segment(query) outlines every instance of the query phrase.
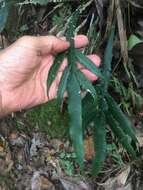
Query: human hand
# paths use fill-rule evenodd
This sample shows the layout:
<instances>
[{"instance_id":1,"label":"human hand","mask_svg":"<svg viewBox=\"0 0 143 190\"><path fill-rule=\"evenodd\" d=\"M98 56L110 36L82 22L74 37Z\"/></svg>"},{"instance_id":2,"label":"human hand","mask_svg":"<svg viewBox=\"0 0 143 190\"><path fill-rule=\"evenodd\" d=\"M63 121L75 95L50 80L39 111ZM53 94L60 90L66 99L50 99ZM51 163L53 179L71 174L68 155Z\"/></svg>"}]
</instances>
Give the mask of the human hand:
<instances>
[{"instance_id":1,"label":"human hand","mask_svg":"<svg viewBox=\"0 0 143 190\"><path fill-rule=\"evenodd\" d=\"M50 89L49 96L47 96L47 79L50 68L53 63L56 54L57 54L68 49L70 45L67 41L51 36L36 37L24 36L18 40L10 46L0 52L0 88L1 102L2 106L1 107L0 116L6 115L6 114L27 108L29 108L46 102L56 97L56 94L61 75L67 63L65 59L57 76ZM78 48L82 48L88 44L88 40L86 36L80 35L75 38L75 46ZM98 78L86 69L80 66L79 67L83 73L91 80L95 80ZM96 55L90 55L89 57L98 67L100 64L100 58Z\"/></svg>"}]
</instances>

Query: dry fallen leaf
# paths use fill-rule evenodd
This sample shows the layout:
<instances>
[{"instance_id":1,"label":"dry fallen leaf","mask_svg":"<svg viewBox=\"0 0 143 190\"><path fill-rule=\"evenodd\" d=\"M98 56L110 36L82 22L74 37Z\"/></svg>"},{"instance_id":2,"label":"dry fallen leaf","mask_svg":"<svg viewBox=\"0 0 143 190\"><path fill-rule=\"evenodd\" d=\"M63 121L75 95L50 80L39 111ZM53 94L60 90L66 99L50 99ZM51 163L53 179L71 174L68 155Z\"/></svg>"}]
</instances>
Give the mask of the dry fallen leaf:
<instances>
[{"instance_id":1,"label":"dry fallen leaf","mask_svg":"<svg viewBox=\"0 0 143 190\"><path fill-rule=\"evenodd\" d=\"M117 184L120 186L124 186L125 185L130 172L130 166L126 167L117 177Z\"/></svg>"},{"instance_id":2,"label":"dry fallen leaf","mask_svg":"<svg viewBox=\"0 0 143 190\"><path fill-rule=\"evenodd\" d=\"M0 153L4 151L4 146L0 144Z\"/></svg>"},{"instance_id":3,"label":"dry fallen leaf","mask_svg":"<svg viewBox=\"0 0 143 190\"><path fill-rule=\"evenodd\" d=\"M49 190L47 189L52 190L50 189L54 190L54 185L48 180L49 179L43 176L41 176L41 189L45 189Z\"/></svg>"},{"instance_id":4,"label":"dry fallen leaf","mask_svg":"<svg viewBox=\"0 0 143 190\"><path fill-rule=\"evenodd\" d=\"M50 190L55 190L54 185L50 182L48 178L43 175L38 171L35 171L31 180L31 189L34 190L45 190L43 189Z\"/></svg>"},{"instance_id":5,"label":"dry fallen leaf","mask_svg":"<svg viewBox=\"0 0 143 190\"><path fill-rule=\"evenodd\" d=\"M90 189L89 185L84 182L85 181L78 181L78 183L76 179L71 179L73 180L69 179L65 178L67 179L60 179L61 185L62 185L64 190L90 190Z\"/></svg>"},{"instance_id":6,"label":"dry fallen leaf","mask_svg":"<svg viewBox=\"0 0 143 190\"><path fill-rule=\"evenodd\" d=\"M86 160L89 160L87 161L92 160L93 156L95 155L94 146L93 140L92 137L87 137L89 138L85 139L84 143L85 155Z\"/></svg>"},{"instance_id":7,"label":"dry fallen leaf","mask_svg":"<svg viewBox=\"0 0 143 190\"><path fill-rule=\"evenodd\" d=\"M124 64L127 64L128 58L128 54L127 41L126 30L124 26L124 22L122 13L121 8L121 2L120 0L116 0L115 2L116 8L117 20L119 35L120 40L121 52L124 62Z\"/></svg>"},{"instance_id":8,"label":"dry fallen leaf","mask_svg":"<svg viewBox=\"0 0 143 190\"><path fill-rule=\"evenodd\" d=\"M115 189L118 190L132 190L132 187L130 183L129 184L123 187Z\"/></svg>"}]
</instances>

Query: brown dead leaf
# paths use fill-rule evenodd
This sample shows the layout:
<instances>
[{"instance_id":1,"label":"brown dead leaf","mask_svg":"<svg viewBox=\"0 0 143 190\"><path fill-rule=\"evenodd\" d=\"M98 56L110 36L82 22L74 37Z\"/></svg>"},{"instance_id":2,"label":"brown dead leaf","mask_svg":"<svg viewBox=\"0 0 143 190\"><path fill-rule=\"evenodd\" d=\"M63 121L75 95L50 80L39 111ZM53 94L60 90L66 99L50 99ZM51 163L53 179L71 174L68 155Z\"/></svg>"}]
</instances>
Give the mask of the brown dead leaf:
<instances>
[{"instance_id":1,"label":"brown dead leaf","mask_svg":"<svg viewBox=\"0 0 143 190\"><path fill-rule=\"evenodd\" d=\"M128 60L128 55L127 40L126 31L124 25L123 17L120 4L121 3L120 0L116 0L115 3L116 7L117 21L119 34L120 42L121 50L121 54L123 58L124 62L124 64L127 64Z\"/></svg>"},{"instance_id":2,"label":"brown dead leaf","mask_svg":"<svg viewBox=\"0 0 143 190\"><path fill-rule=\"evenodd\" d=\"M107 21L106 30L104 38L106 39L111 29L114 16L114 10L115 4L115 0L111 0L110 4L108 8L108 12Z\"/></svg>"},{"instance_id":3,"label":"brown dead leaf","mask_svg":"<svg viewBox=\"0 0 143 190\"><path fill-rule=\"evenodd\" d=\"M89 185L84 182L85 181L79 181L78 179L78 181L75 179L69 179L65 178L67 179L60 179L61 185L62 185L64 190L90 190L90 189Z\"/></svg>"},{"instance_id":4,"label":"brown dead leaf","mask_svg":"<svg viewBox=\"0 0 143 190\"><path fill-rule=\"evenodd\" d=\"M0 144L0 152L3 152L4 150L4 146Z\"/></svg>"},{"instance_id":5,"label":"brown dead leaf","mask_svg":"<svg viewBox=\"0 0 143 190\"><path fill-rule=\"evenodd\" d=\"M93 156L95 155L94 146L93 140L92 137L87 137L89 138L85 139L84 143L85 155L86 160L89 160L87 161L92 160Z\"/></svg>"},{"instance_id":6,"label":"brown dead leaf","mask_svg":"<svg viewBox=\"0 0 143 190\"><path fill-rule=\"evenodd\" d=\"M132 187L130 183L129 184L123 187L115 189L118 190L132 190Z\"/></svg>"},{"instance_id":7,"label":"brown dead leaf","mask_svg":"<svg viewBox=\"0 0 143 190\"><path fill-rule=\"evenodd\" d=\"M50 180L38 171L35 171L31 180L31 189L34 190L45 190L43 189L50 190L55 190L54 185L49 181Z\"/></svg>"},{"instance_id":8,"label":"brown dead leaf","mask_svg":"<svg viewBox=\"0 0 143 190\"><path fill-rule=\"evenodd\" d=\"M54 185L48 180L49 179L43 176L41 176L41 189L48 189L46 190L50 189L49 190L53 189L54 190Z\"/></svg>"}]
</instances>

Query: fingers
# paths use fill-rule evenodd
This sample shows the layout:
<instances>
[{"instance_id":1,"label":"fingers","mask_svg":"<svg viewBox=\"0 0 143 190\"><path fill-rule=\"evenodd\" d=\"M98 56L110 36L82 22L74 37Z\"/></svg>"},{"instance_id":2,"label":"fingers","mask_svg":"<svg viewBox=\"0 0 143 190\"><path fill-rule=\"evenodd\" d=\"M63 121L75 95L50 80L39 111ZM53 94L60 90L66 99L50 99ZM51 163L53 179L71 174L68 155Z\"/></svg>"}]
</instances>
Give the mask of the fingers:
<instances>
[{"instance_id":1,"label":"fingers","mask_svg":"<svg viewBox=\"0 0 143 190\"><path fill-rule=\"evenodd\" d=\"M35 37L29 36L25 36L21 38L17 41L18 45L23 47L35 50L41 54L44 55L53 54L58 53L64 51L70 47L70 46L69 42L66 41L61 39L54 36L41 36Z\"/></svg>"},{"instance_id":2,"label":"fingers","mask_svg":"<svg viewBox=\"0 0 143 190\"><path fill-rule=\"evenodd\" d=\"M81 48L86 46L86 44L87 46L89 42L87 37L84 35L77 35L75 38L75 47L77 48Z\"/></svg>"},{"instance_id":3,"label":"fingers","mask_svg":"<svg viewBox=\"0 0 143 190\"><path fill-rule=\"evenodd\" d=\"M70 47L69 41L68 43L64 38L58 38L54 36L41 36L37 37L25 36L18 40L19 45L24 47L26 48L30 48L34 50L36 49L38 51L43 55L50 54L56 54L66 50ZM75 37L75 46L76 48L80 48L86 46L88 43L88 38L86 36L82 35L79 35Z\"/></svg>"}]
</instances>

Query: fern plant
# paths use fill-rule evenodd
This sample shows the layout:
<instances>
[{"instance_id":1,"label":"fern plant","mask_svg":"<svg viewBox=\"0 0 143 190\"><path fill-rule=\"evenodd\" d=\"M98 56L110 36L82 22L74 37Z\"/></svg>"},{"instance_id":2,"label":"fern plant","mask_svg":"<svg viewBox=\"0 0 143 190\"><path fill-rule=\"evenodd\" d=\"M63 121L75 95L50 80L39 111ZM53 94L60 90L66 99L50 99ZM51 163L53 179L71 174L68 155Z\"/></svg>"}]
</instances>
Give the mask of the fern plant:
<instances>
[{"instance_id":1,"label":"fern plant","mask_svg":"<svg viewBox=\"0 0 143 190\"><path fill-rule=\"evenodd\" d=\"M106 138L106 127L110 127L116 137L130 155L135 159L137 152L137 140L133 129L130 122L121 110L116 102L113 98L108 91L108 84L110 79L111 71L112 54L113 44L115 32L115 28L114 23L109 38L105 52L102 70L102 72L95 66L93 62L86 57L81 51L75 48L74 43L74 36L76 25L77 20L79 13L79 9L73 13L70 19L67 31L67 39L71 45L68 51L65 52L58 55L57 56L53 65L50 70L47 83L49 93L50 87L55 78L62 63L64 58L67 57L68 61L68 64L63 73L61 79L57 93L57 96L61 104L64 99L64 92L67 91L68 95L68 110L70 117L70 134L75 150L77 157L77 161L82 170L84 166L84 147L83 138L84 132L91 122L95 123L94 124L93 128L93 137L96 155L93 159L93 174L96 175L100 172L106 157L106 151L107 147ZM85 67L93 73L100 78L99 83L94 86L78 68L77 63L78 61ZM81 97L81 91L86 89L87 94L83 100ZM136 146L132 146L133 143Z\"/></svg>"}]
</instances>

